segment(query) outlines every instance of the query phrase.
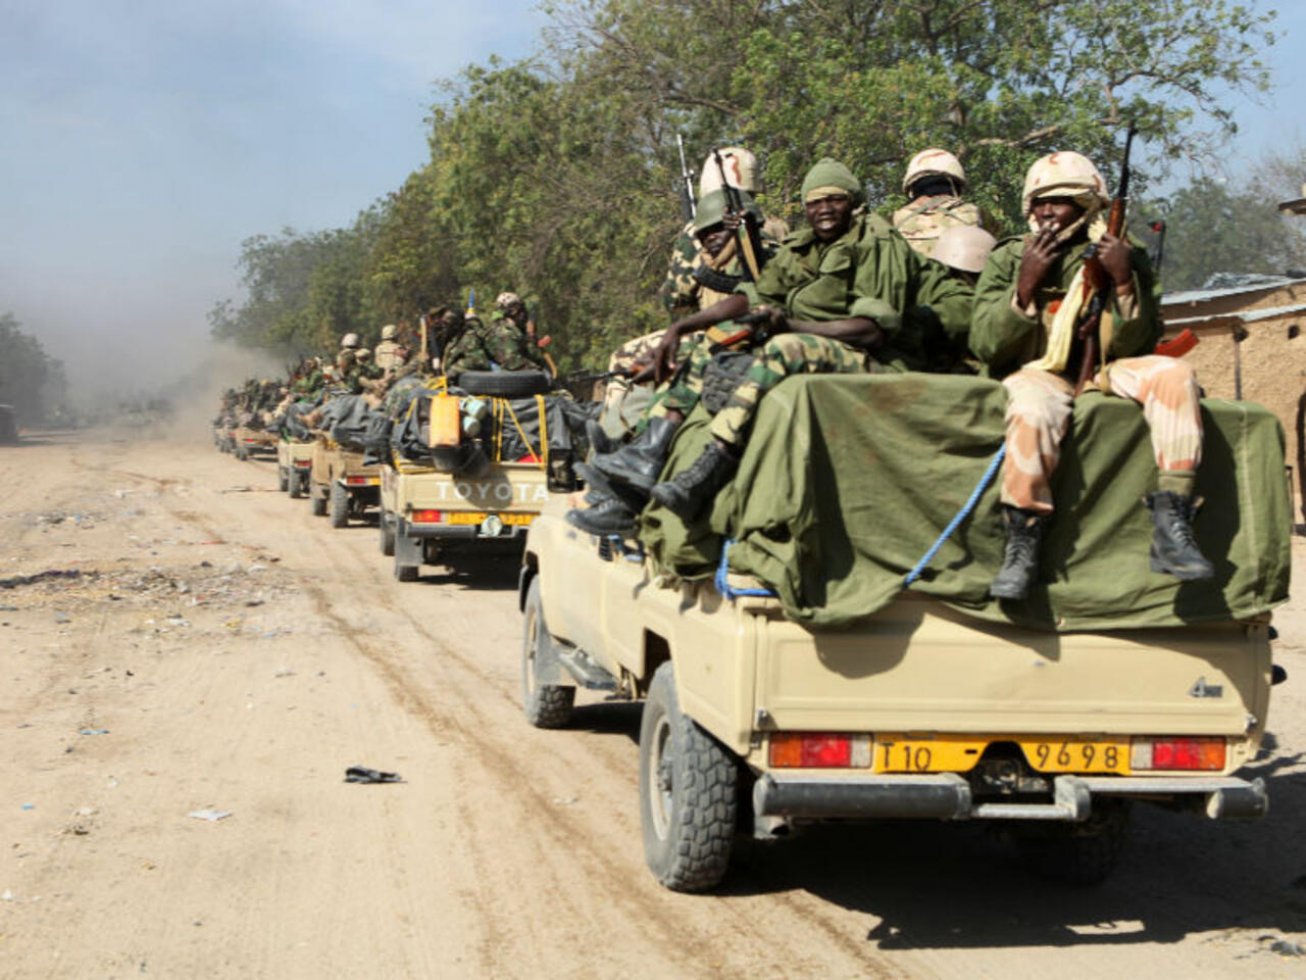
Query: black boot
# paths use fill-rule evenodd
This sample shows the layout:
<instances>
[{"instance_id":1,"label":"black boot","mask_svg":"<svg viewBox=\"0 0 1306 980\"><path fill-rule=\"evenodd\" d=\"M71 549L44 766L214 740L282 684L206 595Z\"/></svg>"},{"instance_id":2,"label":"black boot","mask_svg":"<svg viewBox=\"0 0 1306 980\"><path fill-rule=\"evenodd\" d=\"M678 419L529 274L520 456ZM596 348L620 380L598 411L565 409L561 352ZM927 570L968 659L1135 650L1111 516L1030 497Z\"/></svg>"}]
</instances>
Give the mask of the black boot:
<instances>
[{"instance_id":1,"label":"black boot","mask_svg":"<svg viewBox=\"0 0 1306 980\"><path fill-rule=\"evenodd\" d=\"M614 453L595 457L592 466L611 480L637 488L647 494L657 482L670 450L670 446L679 427L679 423L664 417L654 417L637 437Z\"/></svg>"},{"instance_id":2,"label":"black boot","mask_svg":"<svg viewBox=\"0 0 1306 980\"><path fill-rule=\"evenodd\" d=\"M619 442L611 438L596 419L587 419L585 423L585 431L590 445L595 455L609 454L617 451L622 446Z\"/></svg>"},{"instance_id":3,"label":"black boot","mask_svg":"<svg viewBox=\"0 0 1306 980\"><path fill-rule=\"evenodd\" d=\"M615 497L605 497L596 505L582 509L578 508L568 511L566 518L572 525L588 533L602 536L616 534L624 536L632 534L635 528L636 513L621 500Z\"/></svg>"},{"instance_id":4,"label":"black boot","mask_svg":"<svg viewBox=\"0 0 1306 980\"><path fill-rule=\"evenodd\" d=\"M1007 536L1002 567L988 589L993 598L1018 600L1025 598L1038 572L1038 550L1047 517L1014 507L1004 505L1004 513L1007 529Z\"/></svg>"},{"instance_id":5,"label":"black boot","mask_svg":"<svg viewBox=\"0 0 1306 980\"><path fill-rule=\"evenodd\" d=\"M596 505L608 499L617 499L633 512L641 511L648 501L648 491L630 486L610 479L591 464L575 464L574 471L585 483L588 489L584 499L591 506Z\"/></svg>"},{"instance_id":6,"label":"black boot","mask_svg":"<svg viewBox=\"0 0 1306 980\"><path fill-rule=\"evenodd\" d=\"M1147 496L1145 503L1153 515L1154 533L1150 553L1150 566L1152 571L1169 574L1183 581L1207 580L1214 577L1214 566L1200 553L1191 525L1196 508L1191 499L1169 491L1159 491Z\"/></svg>"},{"instance_id":7,"label":"black boot","mask_svg":"<svg viewBox=\"0 0 1306 980\"><path fill-rule=\"evenodd\" d=\"M656 484L652 490L652 497L659 504L671 510L683 520L688 521L696 517L733 476L738 467L739 460L724 444L714 440L690 467L679 473L670 480Z\"/></svg>"}]
</instances>

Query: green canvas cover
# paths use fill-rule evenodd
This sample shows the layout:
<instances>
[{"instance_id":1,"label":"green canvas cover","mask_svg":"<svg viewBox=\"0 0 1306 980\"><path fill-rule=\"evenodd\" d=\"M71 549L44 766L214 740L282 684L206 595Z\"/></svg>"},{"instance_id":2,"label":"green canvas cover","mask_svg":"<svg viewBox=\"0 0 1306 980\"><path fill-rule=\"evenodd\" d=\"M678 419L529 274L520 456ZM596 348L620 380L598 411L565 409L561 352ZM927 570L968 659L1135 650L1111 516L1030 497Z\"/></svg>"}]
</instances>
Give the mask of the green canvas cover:
<instances>
[{"instance_id":1,"label":"green canvas cover","mask_svg":"<svg viewBox=\"0 0 1306 980\"><path fill-rule=\"evenodd\" d=\"M758 578L776 591L789 618L814 626L839 627L876 612L900 592L904 578L964 504L1002 443L1005 391L997 382L975 378L910 374L791 377L766 396L736 478L718 497L711 517L689 526L654 505L642 515L641 538L657 572L677 578L701 578L715 571L723 535L735 540L728 555L731 570ZM1054 484L1057 509L1041 548L1042 581L1024 602L992 601L986 589L1000 564L1004 540L995 477L975 509L911 587L982 619L1063 631L1138 628L1251 618L1287 600L1290 565L1290 515L1282 427L1267 409L1248 402L1203 401L1205 448L1196 488L1204 503L1193 525L1202 550L1218 569L1214 581L1183 583L1148 569L1152 519L1140 499L1155 489L1156 471L1146 424L1136 403L1092 392L1079 398ZM686 420L666 470L673 474L695 458L708 439L704 414Z\"/></svg>"}]
</instances>

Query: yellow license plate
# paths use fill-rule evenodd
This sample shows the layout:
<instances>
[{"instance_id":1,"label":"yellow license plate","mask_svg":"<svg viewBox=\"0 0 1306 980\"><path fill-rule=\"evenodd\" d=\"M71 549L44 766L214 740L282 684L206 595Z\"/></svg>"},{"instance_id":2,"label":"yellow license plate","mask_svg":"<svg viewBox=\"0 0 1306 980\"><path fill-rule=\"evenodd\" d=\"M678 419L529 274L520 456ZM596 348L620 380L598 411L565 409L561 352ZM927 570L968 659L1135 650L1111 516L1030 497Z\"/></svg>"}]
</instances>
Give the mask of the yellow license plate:
<instances>
[{"instance_id":1,"label":"yellow license plate","mask_svg":"<svg viewBox=\"0 0 1306 980\"><path fill-rule=\"evenodd\" d=\"M482 512L472 512L452 511L447 513L447 523L454 525L480 525L488 518L489 514ZM536 515L532 513L502 513L497 515L502 521L504 525L513 525L526 526L530 525Z\"/></svg>"},{"instance_id":2,"label":"yellow license plate","mask_svg":"<svg viewBox=\"0 0 1306 980\"><path fill-rule=\"evenodd\" d=\"M1125 774L1130 771L1129 761L1130 755L1128 740L1075 738L1067 739L1016 739L1032 769L1045 773L1096 773Z\"/></svg>"},{"instance_id":3,"label":"yellow license plate","mask_svg":"<svg viewBox=\"0 0 1306 980\"><path fill-rule=\"evenodd\" d=\"M967 772L974 767L992 742L1013 742L1017 744L1034 770L1045 773L1103 773L1124 774L1129 772L1129 744L1127 740L1080 738L1030 738L1026 736L993 736L939 735L924 737L880 733L875 738L874 766L875 772L892 773Z\"/></svg>"},{"instance_id":4,"label":"yellow license plate","mask_svg":"<svg viewBox=\"0 0 1306 980\"><path fill-rule=\"evenodd\" d=\"M941 735L923 738L892 734L875 735L874 756L874 771L883 773L966 772L973 768L979 760L988 744L988 739L954 735Z\"/></svg>"}]
</instances>

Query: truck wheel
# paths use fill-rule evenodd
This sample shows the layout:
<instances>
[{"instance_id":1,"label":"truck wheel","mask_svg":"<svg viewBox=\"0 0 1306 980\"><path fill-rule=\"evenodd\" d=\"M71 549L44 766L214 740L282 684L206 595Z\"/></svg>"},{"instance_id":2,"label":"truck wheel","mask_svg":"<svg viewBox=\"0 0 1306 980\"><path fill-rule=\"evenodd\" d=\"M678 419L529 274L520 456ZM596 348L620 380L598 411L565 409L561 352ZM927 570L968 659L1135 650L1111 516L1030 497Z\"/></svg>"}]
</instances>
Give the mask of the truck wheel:
<instances>
[{"instance_id":1,"label":"truck wheel","mask_svg":"<svg viewBox=\"0 0 1306 980\"><path fill-rule=\"evenodd\" d=\"M660 665L650 686L641 721L639 748L641 821L647 864L661 884L674 891L701 891L717 885L725 874L736 828L737 769L730 754L679 709L672 662Z\"/></svg>"},{"instance_id":2,"label":"truck wheel","mask_svg":"<svg viewBox=\"0 0 1306 980\"><path fill-rule=\"evenodd\" d=\"M333 481L330 485L329 494L329 518L332 528L342 528L348 526L350 505L350 496L348 490L337 481Z\"/></svg>"},{"instance_id":3,"label":"truck wheel","mask_svg":"<svg viewBox=\"0 0 1306 980\"><path fill-rule=\"evenodd\" d=\"M235 446L234 454L238 461L248 461L249 457L248 449L242 443Z\"/></svg>"},{"instance_id":4,"label":"truck wheel","mask_svg":"<svg viewBox=\"0 0 1306 980\"><path fill-rule=\"evenodd\" d=\"M292 469L289 479L289 496L293 499L302 498L305 494L305 485L307 481L307 477L299 471Z\"/></svg>"},{"instance_id":5,"label":"truck wheel","mask_svg":"<svg viewBox=\"0 0 1306 980\"><path fill-rule=\"evenodd\" d=\"M1116 867L1127 835L1129 814L1128 801L1111 799L1094 799L1094 810L1087 823L1076 825L1056 825L1032 828L1017 838L1017 845L1026 868L1045 879L1075 885L1093 885L1103 882Z\"/></svg>"},{"instance_id":6,"label":"truck wheel","mask_svg":"<svg viewBox=\"0 0 1306 980\"><path fill-rule=\"evenodd\" d=\"M313 516L324 516L327 512L327 492L326 488L310 483L310 488L311 508Z\"/></svg>"},{"instance_id":7,"label":"truck wheel","mask_svg":"<svg viewBox=\"0 0 1306 980\"><path fill-rule=\"evenodd\" d=\"M290 476L286 467L278 466L278 489L283 492L289 491L290 483Z\"/></svg>"},{"instance_id":8,"label":"truck wheel","mask_svg":"<svg viewBox=\"0 0 1306 980\"><path fill-rule=\"evenodd\" d=\"M418 566L408 565L403 565L396 562L394 566L394 576L397 581L406 583L418 581L420 569Z\"/></svg>"},{"instance_id":9,"label":"truck wheel","mask_svg":"<svg viewBox=\"0 0 1306 980\"><path fill-rule=\"evenodd\" d=\"M537 575L529 586L524 609L522 663L522 702L527 722L538 728L562 728L570 720L576 691L575 687L538 682L535 675L536 655L550 639L543 611L539 580Z\"/></svg>"},{"instance_id":10,"label":"truck wheel","mask_svg":"<svg viewBox=\"0 0 1306 980\"><path fill-rule=\"evenodd\" d=\"M395 532L393 523L387 517L386 511L382 510L379 514L378 519L380 550L383 556L392 557L395 552Z\"/></svg>"}]
</instances>

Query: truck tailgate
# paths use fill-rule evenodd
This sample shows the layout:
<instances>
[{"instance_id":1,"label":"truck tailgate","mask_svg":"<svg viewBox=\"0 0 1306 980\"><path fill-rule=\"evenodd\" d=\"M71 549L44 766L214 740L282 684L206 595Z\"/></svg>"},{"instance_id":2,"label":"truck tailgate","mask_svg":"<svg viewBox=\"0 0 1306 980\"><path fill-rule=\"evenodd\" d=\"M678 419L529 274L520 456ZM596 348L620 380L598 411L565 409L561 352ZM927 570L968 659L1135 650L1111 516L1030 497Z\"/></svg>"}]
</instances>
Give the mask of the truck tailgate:
<instances>
[{"instance_id":1,"label":"truck tailgate","mask_svg":"<svg viewBox=\"0 0 1306 980\"><path fill-rule=\"evenodd\" d=\"M1252 725L1263 725L1268 707L1269 651L1265 625L1222 624L1175 629L1055 634L975 621L926 598L903 597L851 631L811 632L777 615L767 615L764 627L770 640L760 644L756 708L779 730L903 732L1243 735Z\"/></svg>"}]
</instances>

